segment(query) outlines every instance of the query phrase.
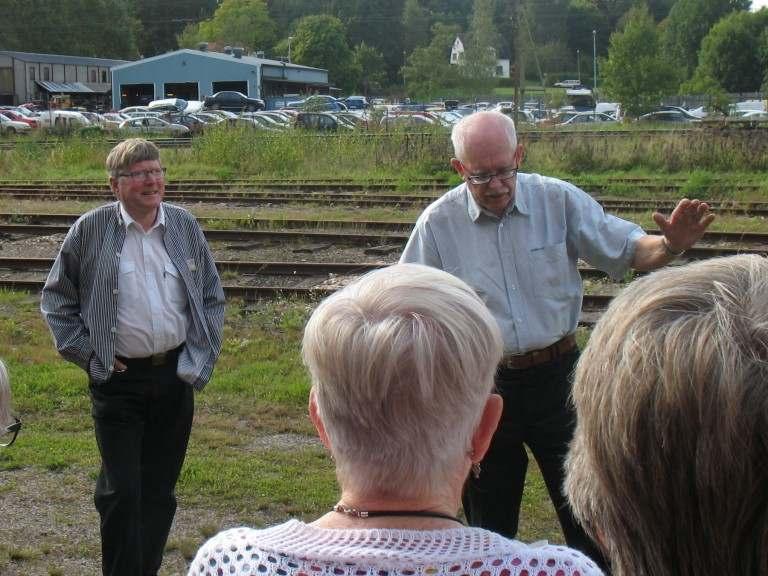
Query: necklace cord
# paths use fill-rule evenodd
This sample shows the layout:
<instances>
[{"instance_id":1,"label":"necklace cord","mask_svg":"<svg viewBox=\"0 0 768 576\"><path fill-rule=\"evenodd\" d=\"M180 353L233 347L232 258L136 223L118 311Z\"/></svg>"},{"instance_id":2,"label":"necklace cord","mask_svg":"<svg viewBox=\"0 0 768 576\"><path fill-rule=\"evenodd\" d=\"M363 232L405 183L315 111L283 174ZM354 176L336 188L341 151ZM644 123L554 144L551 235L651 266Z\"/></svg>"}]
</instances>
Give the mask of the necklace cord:
<instances>
[{"instance_id":1,"label":"necklace cord","mask_svg":"<svg viewBox=\"0 0 768 576\"><path fill-rule=\"evenodd\" d=\"M450 520L463 525L465 524L458 517L451 515L435 511L423 510L362 510L352 507L348 507L341 504L335 504L332 509L335 512L357 518L389 517L426 517Z\"/></svg>"}]
</instances>

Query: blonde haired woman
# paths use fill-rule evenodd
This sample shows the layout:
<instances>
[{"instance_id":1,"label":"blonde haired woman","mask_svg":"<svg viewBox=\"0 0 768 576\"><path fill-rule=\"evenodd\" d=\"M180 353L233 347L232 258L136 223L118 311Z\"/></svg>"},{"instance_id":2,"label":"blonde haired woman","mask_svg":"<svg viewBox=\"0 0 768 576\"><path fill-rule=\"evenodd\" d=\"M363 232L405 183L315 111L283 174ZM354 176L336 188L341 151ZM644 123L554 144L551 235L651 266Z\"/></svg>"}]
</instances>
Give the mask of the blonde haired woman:
<instances>
[{"instance_id":1,"label":"blonde haired woman","mask_svg":"<svg viewBox=\"0 0 768 576\"><path fill-rule=\"evenodd\" d=\"M201 548L188 573L197 576L222 574L298 576L316 573L350 576L474 575L479 576L592 576L602 572L583 554L560 546L529 546L479 528L466 528L458 517L462 487L468 473L482 474L478 465L487 449L502 411L501 397L492 394L494 372L503 351L499 329L483 303L464 282L440 270L413 264L404 264L373 272L325 300L313 313L304 333L303 356L312 378L309 413L320 437L334 459L341 495L334 508L310 524L294 520L263 530L237 528L220 533Z\"/></svg>"},{"instance_id":2,"label":"blonde haired woman","mask_svg":"<svg viewBox=\"0 0 768 576\"><path fill-rule=\"evenodd\" d=\"M615 576L768 575L768 260L758 256L736 256L665 269L634 282L617 297L597 325L578 363L573 390L578 422L567 465L566 490L575 513L608 554Z\"/></svg>"}]
</instances>

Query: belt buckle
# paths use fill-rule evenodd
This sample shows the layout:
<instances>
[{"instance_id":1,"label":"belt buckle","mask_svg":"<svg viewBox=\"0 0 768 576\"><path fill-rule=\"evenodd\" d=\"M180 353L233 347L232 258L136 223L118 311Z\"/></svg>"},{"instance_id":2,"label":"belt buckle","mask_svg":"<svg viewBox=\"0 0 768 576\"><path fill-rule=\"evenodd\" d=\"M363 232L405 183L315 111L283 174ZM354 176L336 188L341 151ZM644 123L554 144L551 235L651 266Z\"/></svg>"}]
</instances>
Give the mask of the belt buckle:
<instances>
[{"instance_id":1,"label":"belt buckle","mask_svg":"<svg viewBox=\"0 0 768 576\"><path fill-rule=\"evenodd\" d=\"M160 353L152 355L151 358L151 365L154 366L161 366L165 364L167 353L163 352L165 353Z\"/></svg>"}]
</instances>

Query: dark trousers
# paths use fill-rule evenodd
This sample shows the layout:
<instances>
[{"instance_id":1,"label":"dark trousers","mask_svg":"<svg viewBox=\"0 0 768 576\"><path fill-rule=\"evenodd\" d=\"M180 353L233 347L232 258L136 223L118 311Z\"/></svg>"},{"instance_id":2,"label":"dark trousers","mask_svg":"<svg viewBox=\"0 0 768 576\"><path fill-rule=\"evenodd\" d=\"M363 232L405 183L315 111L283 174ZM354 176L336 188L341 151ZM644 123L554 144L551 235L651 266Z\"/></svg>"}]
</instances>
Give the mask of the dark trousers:
<instances>
[{"instance_id":1,"label":"dark trousers","mask_svg":"<svg viewBox=\"0 0 768 576\"><path fill-rule=\"evenodd\" d=\"M149 363L129 364L128 371L117 373L105 384L90 384L95 433L102 461L101 469L96 485L94 501L101 518L102 566L103 574L113 576L148 576L156 574L161 564L165 545L176 509L175 487L185 456L194 412L194 398L191 386L176 377L176 355L164 366L153 366Z\"/></svg>"},{"instance_id":2,"label":"dark trousers","mask_svg":"<svg viewBox=\"0 0 768 576\"><path fill-rule=\"evenodd\" d=\"M551 362L521 370L499 369L496 376L497 391L504 399L503 415L488 452L481 464L481 473L478 479L471 476L466 483L463 499L464 510L470 524L488 529L510 538L516 537L528 460L525 446L527 445L537 461L568 545L581 551L605 568L607 564L601 553L574 518L563 492L564 469L563 464L575 426L575 415L569 403L572 373L579 355L578 351L572 351Z\"/></svg>"}]
</instances>

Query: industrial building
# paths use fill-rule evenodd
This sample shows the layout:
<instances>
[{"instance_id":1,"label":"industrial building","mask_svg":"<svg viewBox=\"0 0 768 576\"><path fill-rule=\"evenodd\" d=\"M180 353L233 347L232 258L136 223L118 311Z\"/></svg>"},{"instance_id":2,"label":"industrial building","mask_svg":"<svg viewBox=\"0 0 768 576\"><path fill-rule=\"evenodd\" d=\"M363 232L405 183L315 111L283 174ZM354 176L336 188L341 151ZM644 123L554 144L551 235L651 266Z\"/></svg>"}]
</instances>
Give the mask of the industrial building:
<instances>
[{"instance_id":1,"label":"industrial building","mask_svg":"<svg viewBox=\"0 0 768 576\"><path fill-rule=\"evenodd\" d=\"M48 104L53 100L66 96L70 105L82 105L92 108L110 108L112 99L110 71L112 67L128 63L129 61L75 56L4 51L0 50L0 105L17 105L23 103L37 101Z\"/></svg>"},{"instance_id":2,"label":"industrial building","mask_svg":"<svg viewBox=\"0 0 768 576\"><path fill-rule=\"evenodd\" d=\"M201 100L219 91L238 91L250 97L263 99L269 108L281 105L286 94L328 93L329 87L327 70L304 66L282 61L263 58L262 53L247 56L241 48L225 48L224 53L208 51L207 45L201 44L198 49L182 49L156 56L112 67L112 108L118 109L133 105L142 105L154 100L169 98L180 98L186 100Z\"/></svg>"}]
</instances>

